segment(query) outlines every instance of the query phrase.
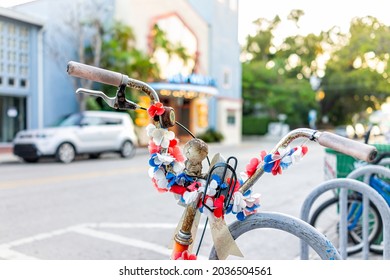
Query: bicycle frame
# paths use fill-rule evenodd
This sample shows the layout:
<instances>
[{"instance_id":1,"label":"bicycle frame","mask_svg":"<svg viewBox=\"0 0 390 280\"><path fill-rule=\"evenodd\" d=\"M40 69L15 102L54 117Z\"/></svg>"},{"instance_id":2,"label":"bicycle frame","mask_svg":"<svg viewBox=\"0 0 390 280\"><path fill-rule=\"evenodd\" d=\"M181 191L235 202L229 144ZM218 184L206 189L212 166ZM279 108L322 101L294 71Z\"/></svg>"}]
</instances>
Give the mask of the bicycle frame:
<instances>
[{"instance_id":1,"label":"bicycle frame","mask_svg":"<svg viewBox=\"0 0 390 280\"><path fill-rule=\"evenodd\" d=\"M116 98L109 98L102 92L79 88L76 92L101 97L112 107L116 109L138 109L147 110L152 120L150 137L156 130L160 140L154 142L158 147L161 157L168 154L171 136L166 130L176 124L183 126L176 122L173 109L165 106L159 102L158 94L146 83L132 79L122 74L75 62L68 62L68 73L73 76L87 79L118 87ZM266 170L276 162L280 163L287 154L291 156L294 150L288 151L282 155L278 152L287 149L290 143L299 138L305 138L318 143L323 146L342 152L366 161L372 161L376 155L375 147L356 142L327 132L321 132L306 128L302 128L291 131L280 141L268 155L270 161L263 160L255 169L254 173L236 189L238 180L235 174L235 166L224 162L225 171L223 172L221 181L230 185L225 197L220 188L214 195L215 199L223 198L222 218L224 212L231 202L233 195L237 193L238 197L245 194L262 176ZM210 186L211 171L206 177L202 172L201 162L207 157L207 145L201 140L195 138L187 142L184 148L186 157L184 175L188 177L190 182L196 182L207 179L202 193L199 188L191 192L196 196L185 208L182 221L178 225L179 229L175 235L171 259L193 259L196 257L190 253L190 247L193 242L193 232L197 227L196 217L200 204L207 206L206 196L207 190ZM126 87L137 89L145 93L151 98L152 104L151 108L143 108L125 98L125 91ZM233 248L235 244L223 219L218 219L213 226L217 228L219 234L218 239L222 242L231 243ZM227 172L231 173L230 181L224 177ZM157 155L150 159L154 166ZM190 186L186 185L180 185L188 190ZM158 171L160 167L155 166L154 172ZM208 210L216 210L209 207ZM156 187L157 182L153 181ZM281 167L278 164L277 169Z\"/></svg>"},{"instance_id":2,"label":"bicycle frame","mask_svg":"<svg viewBox=\"0 0 390 280\"><path fill-rule=\"evenodd\" d=\"M388 204L390 207L390 185L385 181L381 179L377 176L374 175L370 177L369 185L372 187L380 194L381 194Z\"/></svg>"}]
</instances>

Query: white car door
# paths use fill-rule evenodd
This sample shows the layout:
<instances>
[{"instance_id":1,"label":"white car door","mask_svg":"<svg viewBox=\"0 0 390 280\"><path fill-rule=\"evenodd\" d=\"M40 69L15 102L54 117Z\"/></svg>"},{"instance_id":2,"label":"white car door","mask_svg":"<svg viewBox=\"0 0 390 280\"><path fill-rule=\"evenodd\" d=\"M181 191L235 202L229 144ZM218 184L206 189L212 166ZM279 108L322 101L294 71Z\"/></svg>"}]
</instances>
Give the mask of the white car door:
<instances>
[{"instance_id":1,"label":"white car door","mask_svg":"<svg viewBox=\"0 0 390 280\"><path fill-rule=\"evenodd\" d=\"M89 116L85 115L81 120L80 125L76 133L78 140L78 152L94 152L103 151L105 144L104 137L105 131L101 128L103 123L102 118L95 116Z\"/></svg>"},{"instance_id":2,"label":"white car door","mask_svg":"<svg viewBox=\"0 0 390 280\"><path fill-rule=\"evenodd\" d=\"M109 117L105 117L101 119L103 119L105 132L103 140L104 140L106 149L109 150L118 150L121 143L120 142L120 136L123 132L124 128L122 118Z\"/></svg>"}]
</instances>

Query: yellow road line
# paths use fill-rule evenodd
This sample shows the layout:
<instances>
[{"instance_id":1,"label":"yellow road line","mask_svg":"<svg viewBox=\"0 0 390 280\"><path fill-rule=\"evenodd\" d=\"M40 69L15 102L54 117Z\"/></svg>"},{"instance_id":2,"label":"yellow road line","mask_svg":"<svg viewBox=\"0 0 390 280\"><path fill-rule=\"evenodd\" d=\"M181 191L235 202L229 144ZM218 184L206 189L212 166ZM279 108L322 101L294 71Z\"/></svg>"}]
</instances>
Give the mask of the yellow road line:
<instances>
[{"instance_id":1,"label":"yellow road line","mask_svg":"<svg viewBox=\"0 0 390 280\"><path fill-rule=\"evenodd\" d=\"M0 182L0 189L5 189L21 187L28 186L34 186L48 184L52 184L62 182L71 181L75 181L101 177L106 177L125 174L132 174L143 171L147 175L147 170L143 167L139 167L137 168L127 168L115 169L107 171L97 171L85 173L80 173L67 175L53 176L43 177L39 178L21 179L14 180L6 182Z\"/></svg>"}]
</instances>

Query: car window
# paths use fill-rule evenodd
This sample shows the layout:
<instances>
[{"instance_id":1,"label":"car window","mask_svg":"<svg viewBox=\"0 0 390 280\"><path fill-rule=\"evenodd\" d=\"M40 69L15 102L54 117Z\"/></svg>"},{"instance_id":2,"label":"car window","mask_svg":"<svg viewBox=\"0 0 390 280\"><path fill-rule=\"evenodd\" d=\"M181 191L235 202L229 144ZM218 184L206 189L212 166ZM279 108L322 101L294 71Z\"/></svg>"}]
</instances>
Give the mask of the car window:
<instances>
[{"instance_id":1,"label":"car window","mask_svg":"<svg viewBox=\"0 0 390 280\"><path fill-rule=\"evenodd\" d=\"M122 119L116 118L109 118L105 117L107 118L103 118L103 124L106 125L118 125L122 124Z\"/></svg>"},{"instance_id":2,"label":"car window","mask_svg":"<svg viewBox=\"0 0 390 280\"><path fill-rule=\"evenodd\" d=\"M79 125L82 117L81 114L72 114L60 122L58 126L62 127L73 126Z\"/></svg>"},{"instance_id":3,"label":"car window","mask_svg":"<svg viewBox=\"0 0 390 280\"><path fill-rule=\"evenodd\" d=\"M84 116L81 121L80 123L81 125L90 126L102 125L103 123L103 122L102 118L93 116Z\"/></svg>"}]
</instances>

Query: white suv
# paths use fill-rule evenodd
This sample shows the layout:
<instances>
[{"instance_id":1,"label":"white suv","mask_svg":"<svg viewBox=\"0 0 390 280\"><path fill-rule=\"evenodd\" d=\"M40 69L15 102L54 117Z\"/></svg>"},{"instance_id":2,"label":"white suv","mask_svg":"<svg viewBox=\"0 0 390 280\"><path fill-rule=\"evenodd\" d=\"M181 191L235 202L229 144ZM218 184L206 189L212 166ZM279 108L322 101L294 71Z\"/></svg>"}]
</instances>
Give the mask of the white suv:
<instances>
[{"instance_id":1,"label":"white suv","mask_svg":"<svg viewBox=\"0 0 390 280\"><path fill-rule=\"evenodd\" d=\"M97 158L101 153L108 152L118 152L122 157L127 158L134 156L136 147L138 140L134 130L134 125L130 116L126 113L99 111L85 111L85 112L73 114L64 119L58 126L49 128L32 130L24 130L17 133L13 142L13 153L27 162L35 162L42 157L55 157L59 162L68 163L74 160L77 154L87 154L92 158Z\"/></svg>"}]
</instances>

